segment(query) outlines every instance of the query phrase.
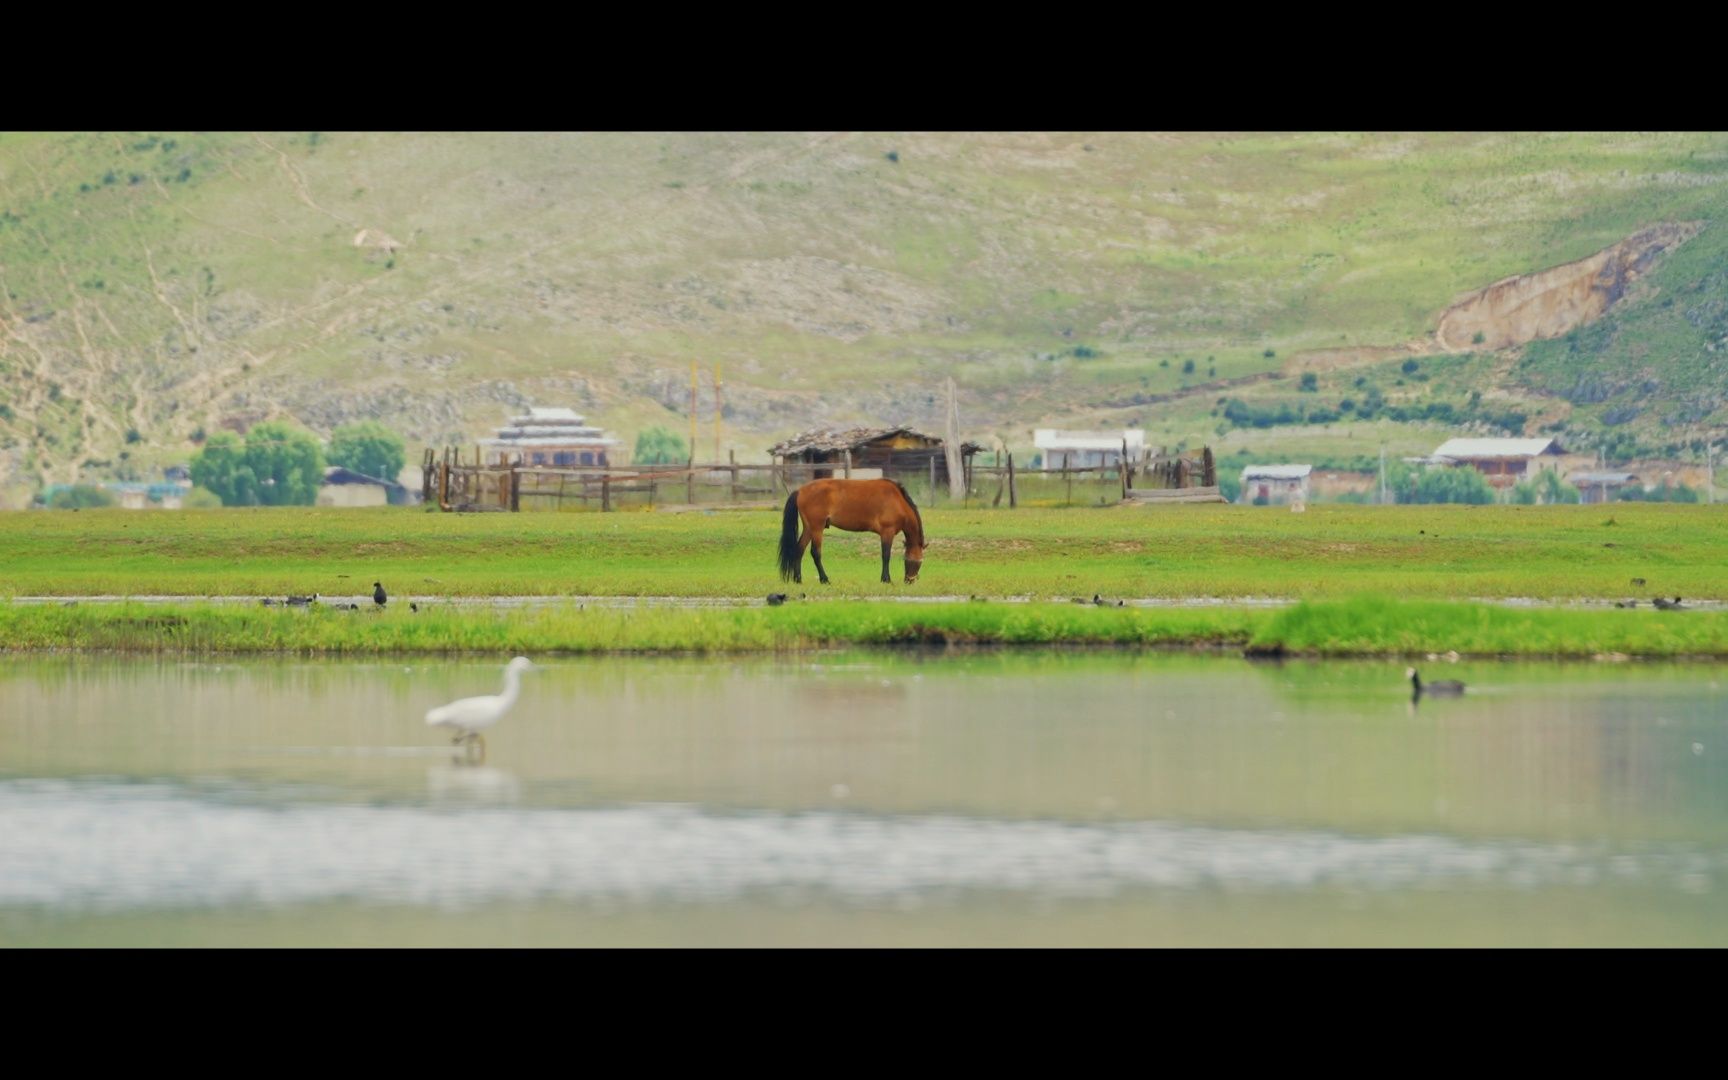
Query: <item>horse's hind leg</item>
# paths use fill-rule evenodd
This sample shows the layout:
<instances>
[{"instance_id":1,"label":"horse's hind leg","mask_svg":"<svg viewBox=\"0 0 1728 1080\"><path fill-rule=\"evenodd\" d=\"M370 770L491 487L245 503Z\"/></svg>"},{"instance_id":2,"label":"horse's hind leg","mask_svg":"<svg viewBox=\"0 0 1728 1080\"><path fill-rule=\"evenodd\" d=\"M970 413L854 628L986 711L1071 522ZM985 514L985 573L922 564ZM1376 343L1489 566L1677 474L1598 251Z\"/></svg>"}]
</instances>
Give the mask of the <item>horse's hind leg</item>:
<instances>
[{"instance_id":1,"label":"horse's hind leg","mask_svg":"<svg viewBox=\"0 0 1728 1080\"><path fill-rule=\"evenodd\" d=\"M881 582L886 583L892 583L890 571L890 564L893 542L895 534L890 533L882 537L882 571Z\"/></svg>"},{"instance_id":2,"label":"horse's hind leg","mask_svg":"<svg viewBox=\"0 0 1728 1080\"><path fill-rule=\"evenodd\" d=\"M822 562L821 554L822 540L822 532L819 528L811 532L811 553L814 564L818 571L820 584L829 584L830 580L826 574Z\"/></svg>"},{"instance_id":3,"label":"horse's hind leg","mask_svg":"<svg viewBox=\"0 0 1728 1080\"><path fill-rule=\"evenodd\" d=\"M802 565L806 549L811 544L811 531L806 527L799 539L797 545L797 559L793 579L793 583L802 583Z\"/></svg>"}]
</instances>

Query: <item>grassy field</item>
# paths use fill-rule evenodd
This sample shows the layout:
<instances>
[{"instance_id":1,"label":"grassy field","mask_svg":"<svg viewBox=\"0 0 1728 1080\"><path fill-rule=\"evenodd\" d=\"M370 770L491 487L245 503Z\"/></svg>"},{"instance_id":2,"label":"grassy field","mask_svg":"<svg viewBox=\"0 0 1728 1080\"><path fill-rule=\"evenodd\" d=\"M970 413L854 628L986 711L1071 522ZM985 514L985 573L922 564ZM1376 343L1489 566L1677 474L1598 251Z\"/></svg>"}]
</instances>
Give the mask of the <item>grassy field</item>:
<instances>
[{"instance_id":1,"label":"grassy field","mask_svg":"<svg viewBox=\"0 0 1728 1080\"><path fill-rule=\"evenodd\" d=\"M929 545L919 583L907 588L897 546L892 586L879 583L879 544L873 536L829 531L824 554L833 585L819 586L807 558L803 586L782 585L775 570L778 512L444 515L404 509L350 510L273 509L161 512L96 511L0 513L0 595L361 596L379 579L399 599L498 595L760 597L777 590L814 598L968 596L1052 599L1230 597L1336 598L1360 595L1455 599L1517 597L1555 599L1672 596L1728 600L1728 506L1618 505L1600 507L1392 507L1312 506L1302 515L1275 508L1196 506L1161 509L929 510L925 516Z\"/></svg>"},{"instance_id":2,"label":"grassy field","mask_svg":"<svg viewBox=\"0 0 1728 1080\"><path fill-rule=\"evenodd\" d=\"M1480 656L1605 657L1728 657L1728 612L1514 609L1487 604L1359 598L1335 601L1308 601L1286 608L1104 608L1070 603L894 605L849 601L791 602L781 607L623 610L567 604L520 610L442 606L419 611L353 612L330 608L282 609L232 605L0 605L0 650L72 649L195 654L276 653L327 655L475 653L500 655L561 653L773 651L852 645L976 644L1223 648L1334 656L1409 655L1447 651Z\"/></svg>"}]
</instances>

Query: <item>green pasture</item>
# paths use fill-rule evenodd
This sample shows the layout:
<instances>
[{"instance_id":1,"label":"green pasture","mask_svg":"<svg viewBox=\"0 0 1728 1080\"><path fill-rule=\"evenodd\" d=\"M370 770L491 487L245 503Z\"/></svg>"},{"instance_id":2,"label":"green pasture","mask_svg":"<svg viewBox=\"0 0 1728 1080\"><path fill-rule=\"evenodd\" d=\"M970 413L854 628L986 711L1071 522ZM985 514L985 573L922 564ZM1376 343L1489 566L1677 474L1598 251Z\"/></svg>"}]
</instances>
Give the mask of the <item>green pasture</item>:
<instances>
[{"instance_id":1,"label":"green pasture","mask_svg":"<svg viewBox=\"0 0 1728 1080\"><path fill-rule=\"evenodd\" d=\"M891 586L879 583L879 541L872 535L828 531L824 559L833 584L819 586L807 555L803 585L782 584L775 569L779 511L455 514L393 508L371 510L283 508L164 512L98 510L0 513L0 596L361 596L378 580L398 599L485 596L581 596L759 597L781 591L821 598L964 596L1039 598L1337 597L1367 594L1412 598L1647 598L1657 595L1728 600L1728 506L1616 504L1607 506L1310 506L1306 512L1224 505L1054 509L930 509L924 514L929 547L919 582L906 587L898 542Z\"/></svg>"}]
</instances>

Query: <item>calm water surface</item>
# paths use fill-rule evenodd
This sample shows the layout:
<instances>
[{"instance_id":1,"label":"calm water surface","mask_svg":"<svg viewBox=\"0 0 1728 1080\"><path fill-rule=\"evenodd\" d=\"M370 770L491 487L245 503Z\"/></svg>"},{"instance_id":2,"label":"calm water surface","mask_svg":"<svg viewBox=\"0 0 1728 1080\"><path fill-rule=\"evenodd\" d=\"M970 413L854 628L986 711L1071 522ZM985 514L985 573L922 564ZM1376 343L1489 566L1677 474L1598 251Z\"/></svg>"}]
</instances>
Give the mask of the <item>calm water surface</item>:
<instances>
[{"instance_id":1,"label":"calm water surface","mask_svg":"<svg viewBox=\"0 0 1728 1080\"><path fill-rule=\"evenodd\" d=\"M0 657L0 945L1248 945L1728 945L1728 668L1707 665L1427 663L1424 674L1468 681L1467 697L1411 704L1401 662L1252 664L1235 658L1090 652L852 652L792 658L546 660L476 762L420 721L428 707L499 688L499 662L166 661L88 657Z\"/></svg>"}]
</instances>

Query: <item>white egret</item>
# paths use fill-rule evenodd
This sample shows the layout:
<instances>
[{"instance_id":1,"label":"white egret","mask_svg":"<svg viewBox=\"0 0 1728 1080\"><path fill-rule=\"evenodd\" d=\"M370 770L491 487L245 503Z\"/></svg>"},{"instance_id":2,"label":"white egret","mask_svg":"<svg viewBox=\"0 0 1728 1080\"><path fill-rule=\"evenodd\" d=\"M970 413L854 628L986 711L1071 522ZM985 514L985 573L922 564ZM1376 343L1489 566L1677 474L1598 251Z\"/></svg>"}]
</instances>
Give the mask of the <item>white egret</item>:
<instances>
[{"instance_id":1,"label":"white egret","mask_svg":"<svg viewBox=\"0 0 1728 1080\"><path fill-rule=\"evenodd\" d=\"M452 742L475 741L485 745L479 732L494 725L513 707L519 694L521 673L532 668L532 664L526 657L516 657L505 667L505 688L502 694L465 698L429 711L425 718L428 725L455 728L459 733Z\"/></svg>"}]
</instances>

